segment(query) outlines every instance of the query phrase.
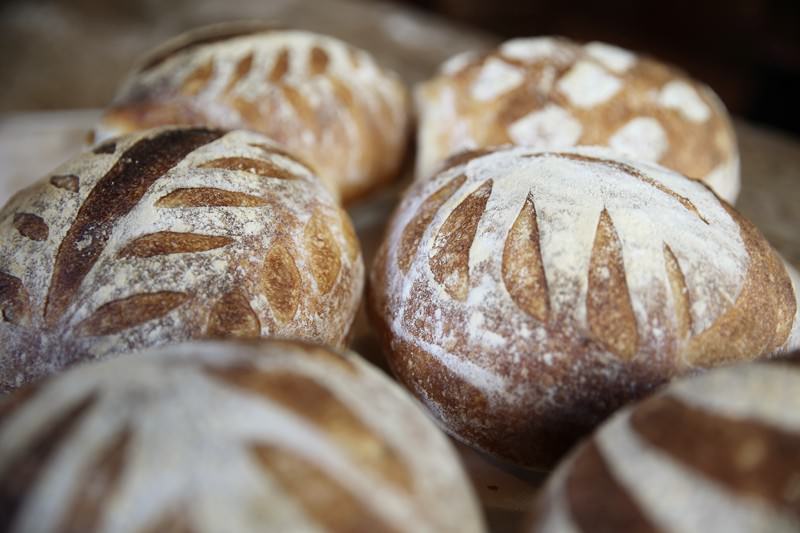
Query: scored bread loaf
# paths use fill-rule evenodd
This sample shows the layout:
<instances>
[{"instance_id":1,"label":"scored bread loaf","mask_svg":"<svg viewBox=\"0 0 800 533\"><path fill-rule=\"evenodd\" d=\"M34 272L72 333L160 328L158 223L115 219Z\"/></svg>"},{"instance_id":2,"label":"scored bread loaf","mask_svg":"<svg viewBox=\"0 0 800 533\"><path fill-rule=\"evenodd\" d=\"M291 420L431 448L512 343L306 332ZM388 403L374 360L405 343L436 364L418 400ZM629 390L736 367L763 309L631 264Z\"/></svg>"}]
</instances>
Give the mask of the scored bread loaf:
<instances>
[{"instance_id":1,"label":"scored bread loaf","mask_svg":"<svg viewBox=\"0 0 800 533\"><path fill-rule=\"evenodd\" d=\"M615 415L558 467L540 496L527 531L542 533L617 532L624 531L701 533L800 532L800 375L800 359L794 359L719 369L699 377L671 384L665 391Z\"/></svg>"},{"instance_id":2,"label":"scored bread loaf","mask_svg":"<svg viewBox=\"0 0 800 533\"><path fill-rule=\"evenodd\" d=\"M200 337L293 337L341 346L360 303L363 285L363 267L359 245L347 214L338 206L318 178L264 136L250 132L166 127L122 137L76 157L36 184L13 197L0 213L0 391L6 391L77 362Z\"/></svg>"},{"instance_id":3,"label":"scored bread loaf","mask_svg":"<svg viewBox=\"0 0 800 533\"><path fill-rule=\"evenodd\" d=\"M711 89L672 67L611 45L597 42L580 45L564 38L516 38L487 53L458 55L444 64L438 75L418 88L416 98L419 117L417 175L428 178L447 157L462 150L511 143L547 150L578 145L604 145L635 159L657 162L690 177L701 179L725 200L734 203L739 191L739 159L735 136L727 111Z\"/></svg>"},{"instance_id":4,"label":"scored bread loaf","mask_svg":"<svg viewBox=\"0 0 800 533\"><path fill-rule=\"evenodd\" d=\"M334 38L308 32L270 28L260 23L226 23L198 29L181 35L146 56L129 75L95 131L96 140L144 128L172 124L204 125L214 127L251 129L264 133L310 164L331 190L343 200L353 199L395 177L405 153L409 126L408 92L397 75L380 67L370 54Z\"/></svg>"},{"instance_id":5,"label":"scored bread loaf","mask_svg":"<svg viewBox=\"0 0 800 533\"><path fill-rule=\"evenodd\" d=\"M451 444L402 389L355 354L342 355L320 347L292 342L235 343L188 343L86 365L18 391L0 404L0 529L9 532L111 532L118 533L179 531L236 533L261 531L476 532L483 531L481 514L470 485Z\"/></svg>"},{"instance_id":6,"label":"scored bread loaf","mask_svg":"<svg viewBox=\"0 0 800 533\"><path fill-rule=\"evenodd\" d=\"M547 466L616 408L676 376L728 362L754 359L799 346L800 334L796 289L780 258L754 226L702 184L656 165L615 158L605 149L576 148L557 152L539 152L525 147L510 147L486 153L465 153L451 161L452 166L429 180L420 180L409 189L392 218L370 274L370 309L393 371L457 438L490 454L527 466Z\"/></svg>"}]
</instances>

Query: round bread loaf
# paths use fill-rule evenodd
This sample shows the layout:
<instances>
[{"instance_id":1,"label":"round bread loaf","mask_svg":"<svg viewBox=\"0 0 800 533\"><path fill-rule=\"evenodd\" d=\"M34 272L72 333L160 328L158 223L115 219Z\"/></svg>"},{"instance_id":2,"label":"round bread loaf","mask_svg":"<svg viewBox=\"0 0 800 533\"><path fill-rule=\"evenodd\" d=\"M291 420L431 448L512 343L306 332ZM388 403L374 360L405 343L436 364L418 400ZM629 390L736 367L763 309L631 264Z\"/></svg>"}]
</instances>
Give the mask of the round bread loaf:
<instances>
[{"instance_id":1,"label":"round bread loaf","mask_svg":"<svg viewBox=\"0 0 800 533\"><path fill-rule=\"evenodd\" d=\"M739 159L734 132L727 111L711 89L669 66L610 45L596 42L582 45L560 38L527 38L508 41L495 50L481 55L467 53L453 58L442 66L439 75L418 88L416 98L420 120L418 140L418 176L428 178L445 158L462 150L511 143L547 150L578 145L606 145L631 158L660 163L685 175L702 180L724 199L733 203L739 192Z\"/></svg>"},{"instance_id":2,"label":"round bread loaf","mask_svg":"<svg viewBox=\"0 0 800 533\"><path fill-rule=\"evenodd\" d=\"M545 153L518 146L487 153L463 154L437 176L412 185L393 216L371 272L370 308L393 370L457 438L488 453L527 466L547 466L616 408L676 376L724 363L758 358L800 345L800 319L794 285L781 259L755 227L702 184L655 165L612 158L607 150L580 148Z\"/></svg>"},{"instance_id":3,"label":"round bread loaf","mask_svg":"<svg viewBox=\"0 0 800 533\"><path fill-rule=\"evenodd\" d=\"M359 246L348 217L310 170L290 157L262 135L244 131L166 128L125 136L75 158L35 185L15 195L0 213L0 391L8 390L77 362L200 337L292 337L341 346L361 300L364 271Z\"/></svg>"},{"instance_id":4,"label":"round bread loaf","mask_svg":"<svg viewBox=\"0 0 800 533\"><path fill-rule=\"evenodd\" d=\"M543 533L614 532L622 531L704 533L795 532L800 530L800 359L719 369L699 377L671 384L665 391L615 415L560 465L541 494L536 512L527 531Z\"/></svg>"},{"instance_id":5,"label":"round bread loaf","mask_svg":"<svg viewBox=\"0 0 800 533\"><path fill-rule=\"evenodd\" d=\"M183 34L154 51L139 62L122 86L95 132L96 141L139 129L172 124L200 125L233 129L240 128L259 131L287 147L289 151L307 161L334 193L344 200L352 199L396 176L406 150L409 116L407 90L396 75L381 68L368 53L331 37L302 31L271 29L262 24L229 23L203 28Z\"/></svg>"},{"instance_id":6,"label":"round bread loaf","mask_svg":"<svg viewBox=\"0 0 800 533\"><path fill-rule=\"evenodd\" d=\"M15 393L0 404L0 530L11 532L246 532L269 531L482 532L480 509L452 446L414 401L384 375L353 354L343 356L323 348L296 343L275 341L260 343L188 343L83 366Z\"/></svg>"}]
</instances>

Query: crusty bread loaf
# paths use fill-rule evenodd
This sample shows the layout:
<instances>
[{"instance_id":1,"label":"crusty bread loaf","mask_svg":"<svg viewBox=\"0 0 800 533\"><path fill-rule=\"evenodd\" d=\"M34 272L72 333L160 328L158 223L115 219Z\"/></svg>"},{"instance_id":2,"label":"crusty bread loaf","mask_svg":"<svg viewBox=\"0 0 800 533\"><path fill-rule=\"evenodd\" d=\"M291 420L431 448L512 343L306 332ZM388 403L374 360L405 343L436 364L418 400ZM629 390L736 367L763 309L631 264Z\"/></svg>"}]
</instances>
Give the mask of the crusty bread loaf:
<instances>
[{"instance_id":1,"label":"crusty bread loaf","mask_svg":"<svg viewBox=\"0 0 800 533\"><path fill-rule=\"evenodd\" d=\"M529 148L511 147L487 153L464 153L433 179L418 181L405 195L391 220L371 274L370 307L394 372L459 439L488 453L528 466L545 466L557 459L567 446L618 407L676 376L728 362L755 359L799 345L800 323L794 285L781 260L755 227L703 185L656 165L613 158L608 150L579 148L555 152L537 152Z\"/></svg>"},{"instance_id":2,"label":"crusty bread loaf","mask_svg":"<svg viewBox=\"0 0 800 533\"><path fill-rule=\"evenodd\" d=\"M719 369L696 378L671 384L664 392L616 415L560 465L539 498L537 511L527 530L540 533L617 532L621 531L703 533L800 532L800 359L780 361Z\"/></svg>"},{"instance_id":3,"label":"crusty bread loaf","mask_svg":"<svg viewBox=\"0 0 800 533\"><path fill-rule=\"evenodd\" d=\"M480 509L452 446L412 399L386 376L354 354L344 356L316 346L276 341L259 343L189 343L85 365L12 394L0 406L0 530L10 532L183 532L330 531L462 533L483 531Z\"/></svg>"},{"instance_id":4,"label":"crusty bread loaf","mask_svg":"<svg viewBox=\"0 0 800 533\"><path fill-rule=\"evenodd\" d=\"M657 162L693 178L701 179L723 198L733 204L739 192L739 155L730 119L723 105L711 90L672 67L613 46L597 42L581 45L562 38L512 39L490 53L460 55L445 63L439 75L419 87L416 97L420 118L418 141L418 176L428 178L446 157L462 150L512 143L548 150L576 145L606 145L635 159Z\"/></svg>"},{"instance_id":5,"label":"crusty bread loaf","mask_svg":"<svg viewBox=\"0 0 800 533\"><path fill-rule=\"evenodd\" d=\"M370 54L331 37L302 31L271 29L262 24L227 23L199 29L177 37L143 59L125 81L95 132L97 140L143 128L172 124L184 124L257 130L286 146L289 151L308 162L334 193L346 201L360 195L396 176L406 149L409 115L407 90L396 75L380 67Z\"/></svg>"},{"instance_id":6,"label":"crusty bread loaf","mask_svg":"<svg viewBox=\"0 0 800 533\"><path fill-rule=\"evenodd\" d=\"M3 392L77 362L198 337L293 337L337 345L342 344L361 299L364 272L359 246L348 217L311 172L260 134L243 131L167 128L134 134L109 142L75 158L35 185L17 194L0 212L0 386Z\"/></svg>"}]
</instances>

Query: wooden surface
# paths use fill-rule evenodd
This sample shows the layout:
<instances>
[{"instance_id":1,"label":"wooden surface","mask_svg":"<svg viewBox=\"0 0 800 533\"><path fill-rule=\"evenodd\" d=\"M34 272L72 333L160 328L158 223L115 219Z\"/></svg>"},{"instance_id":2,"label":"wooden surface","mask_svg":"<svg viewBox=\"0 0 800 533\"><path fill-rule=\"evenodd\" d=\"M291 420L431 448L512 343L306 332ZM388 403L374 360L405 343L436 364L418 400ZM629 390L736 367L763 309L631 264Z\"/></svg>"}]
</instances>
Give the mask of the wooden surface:
<instances>
[{"instance_id":1,"label":"wooden surface","mask_svg":"<svg viewBox=\"0 0 800 533\"><path fill-rule=\"evenodd\" d=\"M107 98L135 55L179 31L192 26L228 19L254 17L278 20L287 26L306 28L335 35L372 51L382 63L398 71L410 84L430 76L440 62L458 51L493 46L495 38L426 16L377 3L342 0L285 0L268 3L253 0L197 1L179 0L171 4L169 16L147 29L134 22L115 24L115 31L104 30L93 33L86 28L57 26L52 35L44 36L54 13L39 13L39 19L26 12L0 21L0 28L42 37L42 48L20 53L20 60L0 64L0 76L16 81L0 101L0 110L32 108L42 99L64 105L103 105L96 100ZM800 141L737 120L736 127L742 154L743 186L738 207L758 225L772 243L796 266L800 265ZM0 203L4 203L14 191L46 174L83 147L85 134L100 112L96 109L70 111L6 112L0 116ZM459 444L462 457L474 481L493 531L514 531L525 509L530 506L544 475L526 473L493 464ZM383 226L405 183L401 183L350 209L369 263L382 234ZM357 324L353 348L381 366L382 362L377 344L362 312ZM75 58L71 67L60 64L65 54ZM54 85L64 96L55 98L52 93ZM50 73L44 82L41 72Z\"/></svg>"}]
</instances>

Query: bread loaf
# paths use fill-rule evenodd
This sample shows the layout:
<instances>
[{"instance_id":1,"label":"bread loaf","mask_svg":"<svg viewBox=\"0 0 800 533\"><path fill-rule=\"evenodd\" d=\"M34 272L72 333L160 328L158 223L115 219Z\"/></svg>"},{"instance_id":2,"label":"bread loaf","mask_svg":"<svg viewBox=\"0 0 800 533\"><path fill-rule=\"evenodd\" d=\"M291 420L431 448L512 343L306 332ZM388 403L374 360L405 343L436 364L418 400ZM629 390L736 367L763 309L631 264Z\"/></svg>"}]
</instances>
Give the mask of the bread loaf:
<instances>
[{"instance_id":1,"label":"bread loaf","mask_svg":"<svg viewBox=\"0 0 800 533\"><path fill-rule=\"evenodd\" d=\"M702 184L655 165L614 158L607 150L580 148L542 153L520 146L483 153L463 154L437 176L412 185L392 217L371 274L370 307L394 372L457 438L488 453L528 466L549 466L573 442L618 407L674 377L724 363L755 359L799 345L800 325L795 289L782 261L755 227Z\"/></svg>"},{"instance_id":2,"label":"bread loaf","mask_svg":"<svg viewBox=\"0 0 800 533\"><path fill-rule=\"evenodd\" d=\"M262 343L188 343L84 366L14 393L0 405L0 530L11 532L113 532L117 533L182 531L239 533L261 531L482 532L482 518L469 483L449 442L410 397L381 373L353 354L345 356L311 345L277 341Z\"/></svg>"},{"instance_id":3,"label":"bread loaf","mask_svg":"<svg viewBox=\"0 0 800 533\"><path fill-rule=\"evenodd\" d=\"M527 38L508 41L497 49L484 54L462 54L445 63L436 77L419 87L416 96L420 120L418 140L418 176L428 178L446 157L462 150L512 143L548 150L577 145L604 145L634 159L657 162L693 178L701 179L723 198L733 204L739 192L739 156L730 119L723 105L709 88L670 66L610 45L596 42L582 45L560 38Z\"/></svg>"},{"instance_id":4,"label":"bread loaf","mask_svg":"<svg viewBox=\"0 0 800 533\"><path fill-rule=\"evenodd\" d=\"M199 337L294 337L341 346L360 302L364 272L359 246L348 217L313 174L262 135L250 132L167 128L129 135L107 143L75 158L36 184L13 197L0 213L0 390L5 391L78 362Z\"/></svg>"},{"instance_id":5,"label":"bread loaf","mask_svg":"<svg viewBox=\"0 0 800 533\"><path fill-rule=\"evenodd\" d=\"M288 150L309 163L335 194L348 201L395 177L406 150L409 111L407 92L397 75L380 67L370 54L331 37L302 31L273 29L260 24L228 23L199 29L179 36L145 57L128 76L96 130L98 140L139 129L170 124L183 124L256 130L286 146Z\"/></svg>"},{"instance_id":6,"label":"bread loaf","mask_svg":"<svg viewBox=\"0 0 800 533\"><path fill-rule=\"evenodd\" d=\"M662 393L616 415L560 465L538 500L538 510L527 531L540 533L603 532L635 531L639 532L678 531L685 533L800 532L800 372L800 360L765 363L716 370L694 379L674 383Z\"/></svg>"}]
</instances>

